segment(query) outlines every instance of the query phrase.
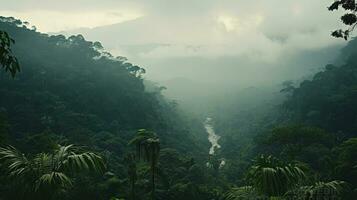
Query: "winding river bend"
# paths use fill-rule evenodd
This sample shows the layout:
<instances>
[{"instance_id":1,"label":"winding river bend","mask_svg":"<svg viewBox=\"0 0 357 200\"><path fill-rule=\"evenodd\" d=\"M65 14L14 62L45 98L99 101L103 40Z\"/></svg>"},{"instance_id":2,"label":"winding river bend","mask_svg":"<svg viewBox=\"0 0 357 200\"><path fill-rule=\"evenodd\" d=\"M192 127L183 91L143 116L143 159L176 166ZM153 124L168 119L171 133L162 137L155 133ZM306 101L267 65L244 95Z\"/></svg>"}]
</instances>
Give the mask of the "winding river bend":
<instances>
[{"instance_id":1,"label":"winding river bend","mask_svg":"<svg viewBox=\"0 0 357 200\"><path fill-rule=\"evenodd\" d=\"M209 150L209 155L211 156L215 155L215 150L216 150L222 147L220 145L218 142L221 137L222 136L217 135L215 132L212 122L212 118L208 117L207 117L204 123L204 126L208 135L208 139L211 144L211 146ZM226 163L225 159L223 158L220 159L220 163L219 168L222 168ZM208 167L209 163L209 161L207 164Z\"/></svg>"},{"instance_id":2,"label":"winding river bend","mask_svg":"<svg viewBox=\"0 0 357 200\"><path fill-rule=\"evenodd\" d=\"M221 147L218 142L220 138L220 136L215 133L214 128L212 122L212 118L208 117L207 117L204 123L204 128L205 126L206 131L208 134L208 139L211 144L211 146L209 152L210 155L214 155L216 147L217 149L221 148Z\"/></svg>"}]
</instances>

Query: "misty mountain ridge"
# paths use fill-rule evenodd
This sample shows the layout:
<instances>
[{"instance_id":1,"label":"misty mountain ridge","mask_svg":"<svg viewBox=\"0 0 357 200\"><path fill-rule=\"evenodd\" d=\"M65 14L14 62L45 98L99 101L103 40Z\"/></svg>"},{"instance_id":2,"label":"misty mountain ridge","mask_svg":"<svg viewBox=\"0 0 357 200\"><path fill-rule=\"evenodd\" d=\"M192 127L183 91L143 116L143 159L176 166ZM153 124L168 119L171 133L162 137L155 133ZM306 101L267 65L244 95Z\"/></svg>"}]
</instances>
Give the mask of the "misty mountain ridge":
<instances>
[{"instance_id":1,"label":"misty mountain ridge","mask_svg":"<svg viewBox=\"0 0 357 200\"><path fill-rule=\"evenodd\" d=\"M222 55L218 57L206 57L190 55L184 55L181 57L146 57L145 55L162 48L168 47L167 52L174 49L168 48L177 45L174 43L162 43L161 39L157 43L153 43L152 37L158 37L155 33L151 34L150 31L155 31L154 27L145 31L145 35L149 35L150 40L143 39L140 29L143 27L142 24L146 24L149 19L141 18L134 20L112 25L88 29L82 29L69 31L64 35L78 34L82 34L90 40L99 41L110 51L114 54L118 54L124 56L146 68L148 72L147 77L155 81L159 82L180 77L185 77L202 82L220 83L242 88L257 85L251 79L255 80L260 84L270 84L263 80L276 80L279 76L281 82L285 79L298 79L307 75L306 71L313 73L319 70L320 66L333 62L341 47L340 45L332 46L321 49L316 49L306 50L299 52L286 52L285 56L272 63L259 61L259 55L257 55L258 60L243 55L239 56ZM184 48L192 48L191 44ZM214 45L207 48L217 48ZM259 74L264 74L261 78Z\"/></svg>"},{"instance_id":2,"label":"misty mountain ridge","mask_svg":"<svg viewBox=\"0 0 357 200\"><path fill-rule=\"evenodd\" d=\"M78 28L59 35L41 33L27 23L12 17L0 17L0 99L0 200L202 200L275 199L354 200L357 192L357 39L353 38L347 43L332 41L325 32L333 25L317 10L321 3L311 2L282 1L277 3L255 2L185 2L153 1L149 3L132 1L118 4L128 8L127 16L143 16L130 21L93 28ZM89 22L79 20L82 16L96 16L121 15L120 11L101 10L104 5L116 5L117 1L93 3L77 0L63 7L68 15L60 15L77 27L81 24L91 27ZM357 15L349 11L357 11L355 1L335 1L328 10L343 8L349 13L341 17L343 23L357 25ZM332 36L348 39L348 30L343 32L336 30ZM1 5L19 8L26 5L6 2ZM53 2L44 1L42 6L62 7ZM51 19L49 26L53 28L61 18ZM95 23L107 24L109 18L102 18ZM88 13L89 6L94 6L96 12ZM36 10L37 14L44 14L43 10ZM79 7L74 6L82 1Z\"/></svg>"}]
</instances>

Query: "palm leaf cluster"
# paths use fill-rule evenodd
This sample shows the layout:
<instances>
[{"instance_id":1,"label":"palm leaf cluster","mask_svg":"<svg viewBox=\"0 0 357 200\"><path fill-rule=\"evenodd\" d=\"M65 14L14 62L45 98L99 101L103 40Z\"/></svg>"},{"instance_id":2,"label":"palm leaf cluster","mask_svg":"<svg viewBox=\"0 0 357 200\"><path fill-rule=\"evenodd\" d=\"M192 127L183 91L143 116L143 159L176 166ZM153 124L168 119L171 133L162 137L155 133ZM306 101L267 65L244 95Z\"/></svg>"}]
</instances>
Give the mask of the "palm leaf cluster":
<instances>
[{"instance_id":1,"label":"palm leaf cluster","mask_svg":"<svg viewBox=\"0 0 357 200\"><path fill-rule=\"evenodd\" d=\"M102 158L97 154L90 152L81 152L81 150L73 145L69 145L65 146L60 146L52 153L41 153L36 155L32 158L29 158L12 146L4 147L0 147L0 161L1 167L9 178L21 186L26 194L41 194L44 199L47 193L48 197L62 192L70 188L73 184L73 174L81 172L91 172L102 173L105 169L105 164Z\"/></svg>"},{"instance_id":2,"label":"palm leaf cluster","mask_svg":"<svg viewBox=\"0 0 357 200\"><path fill-rule=\"evenodd\" d=\"M251 186L244 186L240 187L233 188L228 192L226 194L224 200L244 200L249 199L253 200L266 199L266 197L262 195L258 194L258 193L255 188L254 188Z\"/></svg>"},{"instance_id":3,"label":"palm leaf cluster","mask_svg":"<svg viewBox=\"0 0 357 200\"><path fill-rule=\"evenodd\" d=\"M291 197L293 198L291 199L304 200L318 200L333 199L337 199L335 200L341 199L341 194L345 191L349 189L346 183L347 182L339 181L334 180L336 181L324 182L317 182L312 185L308 186L303 186L289 192L286 196Z\"/></svg>"},{"instance_id":4,"label":"palm leaf cluster","mask_svg":"<svg viewBox=\"0 0 357 200\"><path fill-rule=\"evenodd\" d=\"M287 164L282 162L276 158L271 156L267 156L261 155L255 161L253 165L250 169L248 175L248 180L257 191L262 194L269 196L280 196L284 195L287 191L295 186L302 180L305 178L305 174L301 168L293 164Z\"/></svg>"}]
</instances>

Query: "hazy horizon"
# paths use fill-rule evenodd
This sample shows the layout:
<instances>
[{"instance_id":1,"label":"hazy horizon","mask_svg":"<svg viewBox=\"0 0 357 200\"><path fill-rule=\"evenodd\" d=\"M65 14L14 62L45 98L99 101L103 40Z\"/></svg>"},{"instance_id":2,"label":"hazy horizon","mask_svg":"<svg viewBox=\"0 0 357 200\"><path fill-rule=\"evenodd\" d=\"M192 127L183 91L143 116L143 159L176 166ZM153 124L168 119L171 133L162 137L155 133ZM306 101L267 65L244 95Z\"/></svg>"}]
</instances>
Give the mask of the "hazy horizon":
<instances>
[{"instance_id":1,"label":"hazy horizon","mask_svg":"<svg viewBox=\"0 0 357 200\"><path fill-rule=\"evenodd\" d=\"M181 95L182 90L181 85L192 81L193 87L186 90L205 85L210 91L214 84L215 90L225 90L240 89L253 86L275 85L285 80L292 80L301 79L316 72L326 64L333 62L337 52L344 44L343 40L331 39L330 32L341 25L336 19L339 13L332 13L327 10L330 1L283 1L279 0L269 1L206 1L169 1L157 0L151 1L107 0L98 2L94 1L66 1L23 0L15 2L3 1L0 10L0 15L13 16L36 26L38 31L53 34L61 33L68 36L74 34L83 34L88 40L99 41L114 55L127 57L130 62L137 64L147 69L146 78L166 86L170 89L168 93L179 93L173 97ZM36 9L31 8L33 3L37 4Z\"/></svg>"},{"instance_id":2,"label":"hazy horizon","mask_svg":"<svg viewBox=\"0 0 357 200\"><path fill-rule=\"evenodd\" d=\"M357 193L357 67L357 1L349 0L112 0L0 0L0 200L239 200L267 200L314 199L355 200Z\"/></svg>"}]
</instances>

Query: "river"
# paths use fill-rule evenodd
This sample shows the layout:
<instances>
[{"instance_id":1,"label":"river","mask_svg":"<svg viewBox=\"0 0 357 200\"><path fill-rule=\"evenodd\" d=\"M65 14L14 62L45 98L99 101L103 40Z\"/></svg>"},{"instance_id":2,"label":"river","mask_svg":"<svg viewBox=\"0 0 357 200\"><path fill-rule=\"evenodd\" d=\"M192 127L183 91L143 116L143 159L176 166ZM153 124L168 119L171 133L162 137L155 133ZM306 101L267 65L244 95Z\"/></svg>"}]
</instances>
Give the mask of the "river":
<instances>
[{"instance_id":1,"label":"river","mask_svg":"<svg viewBox=\"0 0 357 200\"><path fill-rule=\"evenodd\" d=\"M208 139L211 144L211 146L209 150L209 155L212 156L214 155L216 150L222 147L221 146L219 143L218 143L221 137L222 136L217 135L214 129L213 123L212 122L212 118L208 117L207 117L204 123L203 123L205 128L208 135ZM220 168L224 166L226 163L225 159L223 158L222 157L220 164Z\"/></svg>"},{"instance_id":2,"label":"river","mask_svg":"<svg viewBox=\"0 0 357 200\"><path fill-rule=\"evenodd\" d=\"M218 149L221 148L221 147L218 142L220 138L220 136L215 133L214 128L212 122L212 118L208 117L207 117L204 123L204 128L205 126L206 131L208 134L208 139L211 144L211 146L209 150L209 154L212 155L214 155L216 148Z\"/></svg>"}]
</instances>

